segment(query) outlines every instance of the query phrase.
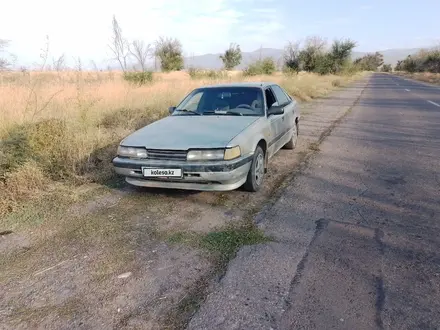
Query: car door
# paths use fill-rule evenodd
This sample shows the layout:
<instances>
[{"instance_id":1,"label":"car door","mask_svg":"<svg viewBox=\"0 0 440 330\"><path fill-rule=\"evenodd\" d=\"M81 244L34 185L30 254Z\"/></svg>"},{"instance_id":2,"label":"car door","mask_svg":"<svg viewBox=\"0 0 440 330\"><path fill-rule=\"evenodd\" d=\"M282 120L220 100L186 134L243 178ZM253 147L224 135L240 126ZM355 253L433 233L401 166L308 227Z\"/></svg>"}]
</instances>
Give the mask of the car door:
<instances>
[{"instance_id":1,"label":"car door","mask_svg":"<svg viewBox=\"0 0 440 330\"><path fill-rule=\"evenodd\" d=\"M269 123L270 134L268 144L268 154L269 158L279 149L280 139L283 134L283 115L267 115L267 119ZM266 107L267 111L272 105L277 103L277 99L276 99L275 95L270 87L265 88L265 95Z\"/></svg>"},{"instance_id":2,"label":"car door","mask_svg":"<svg viewBox=\"0 0 440 330\"><path fill-rule=\"evenodd\" d=\"M294 112L294 105L293 101L279 85L275 84L271 86L271 87L279 105L283 106L284 110L284 114L283 114L281 131L282 131L281 143L281 147L290 140L293 127L295 123Z\"/></svg>"}]
</instances>

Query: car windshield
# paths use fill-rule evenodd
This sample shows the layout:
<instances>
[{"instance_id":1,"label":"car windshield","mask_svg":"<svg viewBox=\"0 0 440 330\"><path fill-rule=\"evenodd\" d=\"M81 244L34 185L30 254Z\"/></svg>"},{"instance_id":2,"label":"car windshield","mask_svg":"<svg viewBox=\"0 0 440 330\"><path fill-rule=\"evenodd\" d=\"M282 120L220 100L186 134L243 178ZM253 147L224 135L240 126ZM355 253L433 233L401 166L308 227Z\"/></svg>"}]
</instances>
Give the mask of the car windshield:
<instances>
[{"instance_id":1,"label":"car windshield","mask_svg":"<svg viewBox=\"0 0 440 330\"><path fill-rule=\"evenodd\" d=\"M173 113L173 115L219 115L260 116L264 115L264 102L262 90L256 87L210 87L206 88L200 88L193 91L183 100Z\"/></svg>"}]
</instances>

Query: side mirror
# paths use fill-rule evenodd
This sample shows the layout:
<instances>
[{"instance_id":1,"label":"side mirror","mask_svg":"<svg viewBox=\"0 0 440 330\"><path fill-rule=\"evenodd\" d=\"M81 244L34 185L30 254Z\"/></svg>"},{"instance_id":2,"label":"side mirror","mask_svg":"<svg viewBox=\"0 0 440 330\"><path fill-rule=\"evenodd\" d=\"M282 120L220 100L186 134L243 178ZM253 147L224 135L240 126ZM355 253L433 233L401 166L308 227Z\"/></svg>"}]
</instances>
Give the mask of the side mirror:
<instances>
[{"instance_id":1,"label":"side mirror","mask_svg":"<svg viewBox=\"0 0 440 330\"><path fill-rule=\"evenodd\" d=\"M274 105L270 107L268 111L268 115L280 115L284 114L284 110L283 106Z\"/></svg>"},{"instance_id":2,"label":"side mirror","mask_svg":"<svg viewBox=\"0 0 440 330\"><path fill-rule=\"evenodd\" d=\"M171 114L175 111L176 107L175 106L171 106L170 108L169 106L169 113Z\"/></svg>"}]
</instances>

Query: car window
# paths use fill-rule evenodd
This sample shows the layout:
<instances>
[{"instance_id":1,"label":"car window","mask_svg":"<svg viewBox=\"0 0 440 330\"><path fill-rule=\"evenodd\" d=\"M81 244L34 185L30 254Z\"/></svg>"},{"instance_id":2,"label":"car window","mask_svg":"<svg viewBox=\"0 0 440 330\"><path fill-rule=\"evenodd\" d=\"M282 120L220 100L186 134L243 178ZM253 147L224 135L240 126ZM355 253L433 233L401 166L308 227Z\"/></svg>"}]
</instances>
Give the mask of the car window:
<instances>
[{"instance_id":1,"label":"car window","mask_svg":"<svg viewBox=\"0 0 440 330\"><path fill-rule=\"evenodd\" d=\"M280 88L284 93L287 97L289 101L295 101L294 98L291 97L287 91L283 88L279 86Z\"/></svg>"},{"instance_id":2,"label":"car window","mask_svg":"<svg viewBox=\"0 0 440 330\"><path fill-rule=\"evenodd\" d=\"M290 102L289 98L287 96L281 88L280 86L276 85L272 85L271 88L273 91L277 99L279 105L284 105Z\"/></svg>"},{"instance_id":3,"label":"car window","mask_svg":"<svg viewBox=\"0 0 440 330\"><path fill-rule=\"evenodd\" d=\"M273 104L277 102L277 101L271 89L269 88L268 87L265 91L266 100L266 104L267 108L270 108Z\"/></svg>"},{"instance_id":4,"label":"car window","mask_svg":"<svg viewBox=\"0 0 440 330\"><path fill-rule=\"evenodd\" d=\"M264 100L262 90L256 87L211 87L207 88L200 88L190 93L178 106L173 114L174 115L234 115L257 116L264 115Z\"/></svg>"},{"instance_id":5,"label":"car window","mask_svg":"<svg viewBox=\"0 0 440 330\"><path fill-rule=\"evenodd\" d=\"M185 109L192 111L196 111L198 107L198 105L203 94L203 92L199 91L201 92L197 92L193 95L191 97L188 101L185 106Z\"/></svg>"}]
</instances>

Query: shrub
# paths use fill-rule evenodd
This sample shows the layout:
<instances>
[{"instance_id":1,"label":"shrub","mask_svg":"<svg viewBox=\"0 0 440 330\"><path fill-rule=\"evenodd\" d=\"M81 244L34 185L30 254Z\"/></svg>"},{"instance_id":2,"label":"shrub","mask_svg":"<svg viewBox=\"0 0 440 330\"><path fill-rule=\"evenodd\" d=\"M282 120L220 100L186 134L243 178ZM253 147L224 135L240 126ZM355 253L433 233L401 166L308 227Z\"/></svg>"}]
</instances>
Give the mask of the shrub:
<instances>
[{"instance_id":1,"label":"shrub","mask_svg":"<svg viewBox=\"0 0 440 330\"><path fill-rule=\"evenodd\" d=\"M20 202L29 198L38 191L44 188L48 181L43 172L35 161L30 160L17 167L13 172L8 172L0 182L0 215L13 211L16 205Z\"/></svg>"},{"instance_id":2,"label":"shrub","mask_svg":"<svg viewBox=\"0 0 440 330\"><path fill-rule=\"evenodd\" d=\"M68 176L72 171L71 163L67 160L70 158L69 153L71 152L68 148L68 141L65 122L58 119L49 119L40 122L21 125L16 126L10 130L8 136L0 143L0 153L4 154L0 166L0 178L4 179L8 173L28 161L32 160L36 161L47 174L53 178L58 178Z\"/></svg>"},{"instance_id":3,"label":"shrub","mask_svg":"<svg viewBox=\"0 0 440 330\"><path fill-rule=\"evenodd\" d=\"M124 72L123 77L123 79L129 82L140 86L149 83L153 81L153 73L150 71L144 71L140 72Z\"/></svg>"},{"instance_id":4,"label":"shrub","mask_svg":"<svg viewBox=\"0 0 440 330\"><path fill-rule=\"evenodd\" d=\"M392 67L391 64L384 64L382 67L382 71L385 72L390 72L392 71Z\"/></svg>"},{"instance_id":5,"label":"shrub","mask_svg":"<svg viewBox=\"0 0 440 330\"><path fill-rule=\"evenodd\" d=\"M188 68L188 73L192 79L202 79L206 78L211 79L225 79L229 77L227 73L228 72L213 70L204 70L193 68Z\"/></svg>"},{"instance_id":6,"label":"shrub","mask_svg":"<svg viewBox=\"0 0 440 330\"><path fill-rule=\"evenodd\" d=\"M261 74L269 75L273 74L276 70L276 66L274 61L271 57L267 57L262 60L259 60L254 63L249 65L243 72L243 75L248 76L263 75Z\"/></svg>"},{"instance_id":7,"label":"shrub","mask_svg":"<svg viewBox=\"0 0 440 330\"><path fill-rule=\"evenodd\" d=\"M150 123L167 115L164 105L164 109L161 111L154 111L150 109L128 108L124 108L105 114L101 121L99 122L99 126L108 129L114 129L120 127L126 129L133 130L138 129Z\"/></svg>"},{"instance_id":8,"label":"shrub","mask_svg":"<svg viewBox=\"0 0 440 330\"><path fill-rule=\"evenodd\" d=\"M267 57L261 61L261 68L262 74L270 75L274 73L276 70L276 65L273 59L269 57Z\"/></svg>"},{"instance_id":9,"label":"shrub","mask_svg":"<svg viewBox=\"0 0 440 330\"><path fill-rule=\"evenodd\" d=\"M335 79L331 81L332 85L332 86L336 87L340 87L341 85L341 81L339 79Z\"/></svg>"},{"instance_id":10,"label":"shrub","mask_svg":"<svg viewBox=\"0 0 440 330\"><path fill-rule=\"evenodd\" d=\"M422 50L418 53L414 55L408 55L406 59L397 62L395 69L397 71L406 71L411 73L416 72L423 72L440 73L440 49L433 49L431 50Z\"/></svg>"},{"instance_id":11,"label":"shrub","mask_svg":"<svg viewBox=\"0 0 440 330\"><path fill-rule=\"evenodd\" d=\"M188 73L192 79L194 79L198 78L198 76L199 70L193 67L191 67L188 69Z\"/></svg>"},{"instance_id":12,"label":"shrub","mask_svg":"<svg viewBox=\"0 0 440 330\"><path fill-rule=\"evenodd\" d=\"M30 158L30 151L29 138L27 130L27 126L23 125L18 125L9 130L7 135L0 143L0 180L4 180L8 172L13 171L17 167L24 163L28 159Z\"/></svg>"}]
</instances>

